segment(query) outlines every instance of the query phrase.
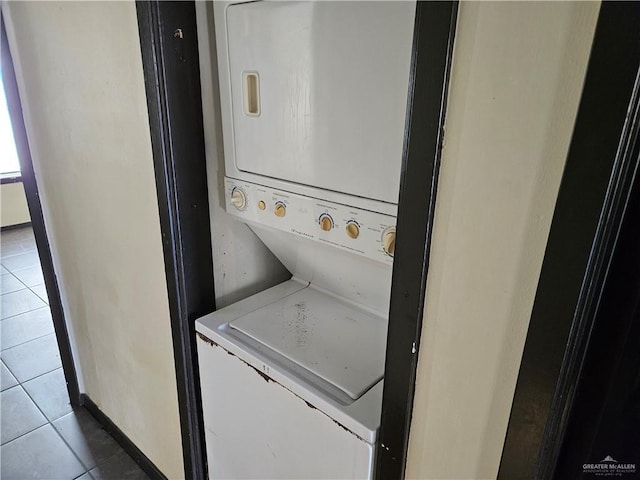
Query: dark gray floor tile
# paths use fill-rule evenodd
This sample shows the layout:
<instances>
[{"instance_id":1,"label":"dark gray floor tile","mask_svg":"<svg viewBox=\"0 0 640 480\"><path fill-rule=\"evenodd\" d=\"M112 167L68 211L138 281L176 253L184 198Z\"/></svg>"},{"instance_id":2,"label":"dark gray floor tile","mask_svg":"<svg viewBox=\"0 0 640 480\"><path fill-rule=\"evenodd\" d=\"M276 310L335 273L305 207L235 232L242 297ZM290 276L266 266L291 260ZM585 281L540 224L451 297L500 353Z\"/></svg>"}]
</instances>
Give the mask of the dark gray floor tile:
<instances>
[{"instance_id":1,"label":"dark gray floor tile","mask_svg":"<svg viewBox=\"0 0 640 480\"><path fill-rule=\"evenodd\" d=\"M15 386L0 393L0 407L2 414L0 422L1 426L0 433L1 441L2 445L48 422L46 419L20 386Z\"/></svg>"},{"instance_id":2,"label":"dark gray floor tile","mask_svg":"<svg viewBox=\"0 0 640 480\"><path fill-rule=\"evenodd\" d=\"M97 480L107 479L130 480L148 480L149 478L141 468L123 450L121 452L102 463L90 471L93 478Z\"/></svg>"},{"instance_id":3,"label":"dark gray floor tile","mask_svg":"<svg viewBox=\"0 0 640 480\"><path fill-rule=\"evenodd\" d=\"M10 293L7 293L0 296L0 318L3 319L7 318L46 306L46 304L35 294L30 289L26 289Z\"/></svg>"},{"instance_id":4,"label":"dark gray floor tile","mask_svg":"<svg viewBox=\"0 0 640 480\"><path fill-rule=\"evenodd\" d=\"M14 272L26 269L32 267L40 267L40 262L37 250L32 252L2 258L2 265L11 272Z\"/></svg>"},{"instance_id":5,"label":"dark gray floor tile","mask_svg":"<svg viewBox=\"0 0 640 480\"><path fill-rule=\"evenodd\" d=\"M39 284L34 286L29 287L35 294L39 296L42 300L48 304L49 304L48 297L45 285L43 284Z\"/></svg>"},{"instance_id":6,"label":"dark gray floor tile","mask_svg":"<svg viewBox=\"0 0 640 480\"><path fill-rule=\"evenodd\" d=\"M72 411L67 390L66 383L62 369L61 368L49 373L42 375L22 384L23 387L32 399L44 414L49 421L53 421L71 412Z\"/></svg>"},{"instance_id":7,"label":"dark gray floor tile","mask_svg":"<svg viewBox=\"0 0 640 480\"><path fill-rule=\"evenodd\" d=\"M15 378L4 364L0 362L0 366L1 374L0 380L1 390L3 391L14 386L18 384L17 380Z\"/></svg>"},{"instance_id":8,"label":"dark gray floor tile","mask_svg":"<svg viewBox=\"0 0 640 480\"><path fill-rule=\"evenodd\" d=\"M61 362L55 335L52 334L20 345L0 352L0 357L20 383L25 382L35 377L54 370L61 367Z\"/></svg>"},{"instance_id":9,"label":"dark gray floor tile","mask_svg":"<svg viewBox=\"0 0 640 480\"><path fill-rule=\"evenodd\" d=\"M41 308L5 319L0 322L0 349L4 350L41 337L54 333L54 328L49 307L46 306Z\"/></svg>"},{"instance_id":10,"label":"dark gray floor tile","mask_svg":"<svg viewBox=\"0 0 640 480\"><path fill-rule=\"evenodd\" d=\"M27 288L26 285L19 281L16 277L9 273L0 276L0 294L4 294L13 292Z\"/></svg>"},{"instance_id":11,"label":"dark gray floor tile","mask_svg":"<svg viewBox=\"0 0 640 480\"><path fill-rule=\"evenodd\" d=\"M85 470L81 464L69 448L50 425L46 425L1 447L0 452L1 461L0 474L3 480L45 479L70 480L82 475Z\"/></svg>"},{"instance_id":12,"label":"dark gray floor tile","mask_svg":"<svg viewBox=\"0 0 640 480\"><path fill-rule=\"evenodd\" d=\"M19 279L23 283L28 287L32 287L36 285L44 283L44 279L42 271L40 266L36 266L13 272L13 275Z\"/></svg>"},{"instance_id":13,"label":"dark gray floor tile","mask_svg":"<svg viewBox=\"0 0 640 480\"><path fill-rule=\"evenodd\" d=\"M89 470L106 461L123 450L114 440L89 413L82 409L77 409L72 413L67 415L53 422L54 427L76 454L85 466Z\"/></svg>"}]
</instances>

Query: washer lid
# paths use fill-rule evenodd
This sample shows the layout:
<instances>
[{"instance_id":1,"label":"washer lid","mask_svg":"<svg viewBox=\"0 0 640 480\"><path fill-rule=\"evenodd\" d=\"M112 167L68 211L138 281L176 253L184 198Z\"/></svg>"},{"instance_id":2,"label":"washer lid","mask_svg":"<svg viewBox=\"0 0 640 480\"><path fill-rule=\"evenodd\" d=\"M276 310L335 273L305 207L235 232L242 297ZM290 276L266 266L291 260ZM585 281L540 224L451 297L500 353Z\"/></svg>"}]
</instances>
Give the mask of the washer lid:
<instances>
[{"instance_id":1,"label":"washer lid","mask_svg":"<svg viewBox=\"0 0 640 480\"><path fill-rule=\"evenodd\" d=\"M310 372L328 382L355 400L361 396L383 377L385 356L387 324L383 319L312 287L308 287L293 294L230 322L229 326L303 367Z\"/></svg>"}]
</instances>

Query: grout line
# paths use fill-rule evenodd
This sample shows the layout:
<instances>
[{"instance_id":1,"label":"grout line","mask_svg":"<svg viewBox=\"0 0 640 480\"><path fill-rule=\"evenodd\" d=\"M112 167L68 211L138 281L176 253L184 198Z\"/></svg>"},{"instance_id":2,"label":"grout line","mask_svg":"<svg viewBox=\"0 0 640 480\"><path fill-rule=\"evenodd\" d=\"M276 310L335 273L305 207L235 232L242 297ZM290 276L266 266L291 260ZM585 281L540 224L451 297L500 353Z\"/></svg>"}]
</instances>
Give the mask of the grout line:
<instances>
[{"instance_id":1,"label":"grout line","mask_svg":"<svg viewBox=\"0 0 640 480\"><path fill-rule=\"evenodd\" d=\"M9 371L16 381L18 383L15 385L21 385L21 383L5 362L0 358L1 363L3 364L5 368ZM12 388L14 387L9 387Z\"/></svg>"},{"instance_id":2,"label":"grout line","mask_svg":"<svg viewBox=\"0 0 640 480\"><path fill-rule=\"evenodd\" d=\"M71 406L72 411L66 414L61 417L59 417L54 420L50 420L42 409L35 400L23 386L23 389L32 402L38 409L46 419L48 423L56 434L62 441L77 459L81 466L85 469L85 473L89 471L86 466L79 457L75 451L57 429L53 423L57 420L67 415L75 412ZM84 474L83 472L80 476Z\"/></svg>"},{"instance_id":3,"label":"grout line","mask_svg":"<svg viewBox=\"0 0 640 480\"><path fill-rule=\"evenodd\" d=\"M9 444L39 429L47 426L49 424L48 422L39 426L8 441L0 445L0 447L4 447ZM46 416L45 419L46 421Z\"/></svg>"},{"instance_id":4,"label":"grout line","mask_svg":"<svg viewBox=\"0 0 640 480\"><path fill-rule=\"evenodd\" d=\"M2 446L6 445L40 428L45 426L50 423L47 417L42 410L31 397L23 386L20 384L10 388L19 387L23 391L27 397L31 402L37 409L41 414L46 422L45 423L26 432L2 444ZM9 390L8 388L5 392Z\"/></svg>"},{"instance_id":5,"label":"grout line","mask_svg":"<svg viewBox=\"0 0 640 480\"><path fill-rule=\"evenodd\" d=\"M26 344L32 341L40 339L49 335L54 334L55 336L55 331L48 333L41 335L25 341L4 349L0 350L0 354L12 349Z\"/></svg>"},{"instance_id":6,"label":"grout line","mask_svg":"<svg viewBox=\"0 0 640 480\"><path fill-rule=\"evenodd\" d=\"M30 380L25 380L24 382L20 382L19 381L20 385L24 385L26 383L30 382L43 376L51 373L57 371L55 370L63 369L61 368L63 367L59 366L45 373L40 374L35 377L28 379ZM65 384L66 386L66 381Z\"/></svg>"},{"instance_id":7,"label":"grout line","mask_svg":"<svg viewBox=\"0 0 640 480\"><path fill-rule=\"evenodd\" d=\"M46 423L35 428L1 445L4 446L38 429L49 425L54 432L62 441L72 454L78 461L85 471L76 477L77 478L89 472L89 470L79 457L78 455L56 428L52 422L59 419L49 420L45 413L35 400L21 384L19 386L25 393L29 399L40 412L46 421ZM72 407L72 411L67 414L63 415L63 417L74 412Z\"/></svg>"},{"instance_id":8,"label":"grout line","mask_svg":"<svg viewBox=\"0 0 640 480\"><path fill-rule=\"evenodd\" d=\"M33 405L35 406L45 419L47 423L35 429L31 430L32 431L47 425L50 425L54 432L58 436L71 452L85 470L80 476L81 476L88 472L87 466L85 465L74 450L56 428L53 423L55 421L69 414L74 413L73 407L71 407L72 411L51 421L44 411L40 406L36 400L31 395L27 389L20 382L19 386L24 392ZM29 433L29 432L19 436L7 443L9 443L14 440ZM59 369L53 369L50 373ZM46 374L42 374L41 376Z\"/></svg>"},{"instance_id":9,"label":"grout line","mask_svg":"<svg viewBox=\"0 0 640 480\"><path fill-rule=\"evenodd\" d=\"M24 287L25 288L20 288L16 290L14 290L7 292L0 292L0 297L5 297L3 296L7 295L23 291L24 290L28 289L30 288L23 283L21 282ZM9 273L7 274L1 274L4 275L12 275L13 277L13 274ZM18 278L16 277L14 276L14 278Z\"/></svg>"},{"instance_id":10,"label":"grout line","mask_svg":"<svg viewBox=\"0 0 640 480\"><path fill-rule=\"evenodd\" d=\"M19 282L27 288L29 288L21 279L12 272L8 270L9 274L13 276Z\"/></svg>"},{"instance_id":11,"label":"grout line","mask_svg":"<svg viewBox=\"0 0 640 480\"><path fill-rule=\"evenodd\" d=\"M36 308L23 312L3 318L0 319L0 322L17 316L39 310L46 307L46 308L50 308L50 306L49 305L45 303L45 304ZM33 292L32 292L39 299L37 300L43 301ZM29 289L28 286L27 289ZM15 292L10 292L13 293Z\"/></svg>"},{"instance_id":12,"label":"grout line","mask_svg":"<svg viewBox=\"0 0 640 480\"><path fill-rule=\"evenodd\" d=\"M31 286L27 286L27 288L39 298L46 303L49 308L49 301L48 296L45 298L44 298L34 291L33 288L40 285L44 285L44 283L40 284L39 284ZM46 285L45 287L45 294L46 292Z\"/></svg>"},{"instance_id":13,"label":"grout line","mask_svg":"<svg viewBox=\"0 0 640 480\"><path fill-rule=\"evenodd\" d=\"M21 386L24 384L36 379L53 372L54 371L60 368L62 368L61 366L57 366L51 370L48 371L37 375L37 376L30 378L28 380L20 381L14 374L14 376Z\"/></svg>"},{"instance_id":14,"label":"grout line","mask_svg":"<svg viewBox=\"0 0 640 480\"><path fill-rule=\"evenodd\" d=\"M35 311L40 310L44 308L49 308L50 310L50 306L48 305L43 305L45 306L38 307L34 309L18 314L14 315L1 319L0 318L0 322L25 314L30 313Z\"/></svg>"},{"instance_id":15,"label":"grout line","mask_svg":"<svg viewBox=\"0 0 640 480\"><path fill-rule=\"evenodd\" d=\"M0 355L13 349L39 339L52 335L56 336L55 331L53 332L52 332L30 340L28 340L20 344L10 347L7 348L0 351ZM59 354L59 350L58 348L58 352ZM0 325L1 327L1 322Z\"/></svg>"},{"instance_id":16,"label":"grout line","mask_svg":"<svg viewBox=\"0 0 640 480\"><path fill-rule=\"evenodd\" d=\"M26 250L21 252L8 255L4 255L1 253L2 247L0 247L0 261L2 261L6 259L15 257L20 255L34 253L32 252L37 252L37 247L32 250Z\"/></svg>"}]
</instances>

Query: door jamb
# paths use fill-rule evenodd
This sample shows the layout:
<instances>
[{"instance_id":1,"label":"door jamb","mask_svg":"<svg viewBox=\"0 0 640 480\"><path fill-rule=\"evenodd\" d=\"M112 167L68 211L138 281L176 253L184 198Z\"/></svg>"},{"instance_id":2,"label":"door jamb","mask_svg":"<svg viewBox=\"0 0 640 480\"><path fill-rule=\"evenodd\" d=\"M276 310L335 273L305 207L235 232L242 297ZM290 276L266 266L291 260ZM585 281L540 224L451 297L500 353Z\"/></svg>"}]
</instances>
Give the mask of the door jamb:
<instances>
[{"instance_id":1,"label":"door jamb","mask_svg":"<svg viewBox=\"0 0 640 480\"><path fill-rule=\"evenodd\" d=\"M185 478L204 479L208 476L195 330L196 319L215 310L214 284L203 121L195 6L195 2L138 1L136 6L146 92L164 258L174 355L185 474Z\"/></svg>"},{"instance_id":2,"label":"door jamb","mask_svg":"<svg viewBox=\"0 0 640 480\"><path fill-rule=\"evenodd\" d=\"M0 16L0 41L2 69L2 75L13 132L21 170L21 175L35 239L41 265L55 332L61 359L62 367L67 386L71 406L81 406L81 397L69 334L64 314L57 277L55 271L49 242L36 178L31 155L14 65L9 45L3 16Z\"/></svg>"},{"instance_id":3,"label":"door jamb","mask_svg":"<svg viewBox=\"0 0 640 480\"><path fill-rule=\"evenodd\" d=\"M552 478L554 473L592 330L624 213L638 159L633 157L631 145L638 129L638 79L640 64L640 13L640 2L602 2L574 130L551 226L521 363L499 470L498 478Z\"/></svg>"},{"instance_id":4,"label":"door jamb","mask_svg":"<svg viewBox=\"0 0 640 480\"><path fill-rule=\"evenodd\" d=\"M204 478L206 467L201 404L193 323L196 317L214 310L213 277L208 211L199 70L193 2L153 2L137 2L138 17L153 148L174 343L186 475L190 478ZM397 225L397 246L394 266L386 366L386 371L391 373L385 380L381 426L376 449L376 479L404 477L412 408L433 215L446 106L447 90L457 16L457 1L417 3ZM198 208L198 223L192 219L182 197L190 191ZM200 308L191 308L185 298L194 294L201 299ZM188 150L185 139L191 139L191 156L184 155ZM197 276L211 283L195 282ZM200 270L192 268L198 262Z\"/></svg>"}]
</instances>

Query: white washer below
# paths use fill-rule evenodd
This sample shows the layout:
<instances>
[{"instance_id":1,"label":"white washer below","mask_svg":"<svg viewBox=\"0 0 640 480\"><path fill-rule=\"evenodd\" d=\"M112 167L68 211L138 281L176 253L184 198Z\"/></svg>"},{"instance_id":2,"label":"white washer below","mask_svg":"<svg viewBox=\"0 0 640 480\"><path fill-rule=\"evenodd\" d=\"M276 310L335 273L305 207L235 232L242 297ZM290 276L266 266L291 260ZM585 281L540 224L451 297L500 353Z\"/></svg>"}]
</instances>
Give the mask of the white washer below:
<instances>
[{"instance_id":1,"label":"white washer below","mask_svg":"<svg viewBox=\"0 0 640 480\"><path fill-rule=\"evenodd\" d=\"M282 478L372 478L374 448L381 410L386 330L386 320L358 306L298 280L293 279L199 319L196 323L205 429L211 479Z\"/></svg>"}]
</instances>

